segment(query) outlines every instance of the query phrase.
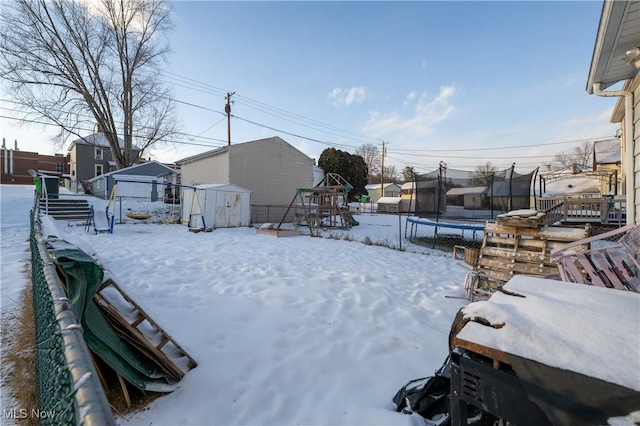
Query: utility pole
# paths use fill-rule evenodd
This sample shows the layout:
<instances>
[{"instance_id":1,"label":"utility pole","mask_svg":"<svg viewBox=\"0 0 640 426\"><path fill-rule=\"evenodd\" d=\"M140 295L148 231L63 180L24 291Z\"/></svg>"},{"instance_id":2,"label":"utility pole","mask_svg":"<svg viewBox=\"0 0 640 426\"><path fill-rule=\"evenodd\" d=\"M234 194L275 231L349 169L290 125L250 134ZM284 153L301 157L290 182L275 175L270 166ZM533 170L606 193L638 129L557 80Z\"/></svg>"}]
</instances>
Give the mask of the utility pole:
<instances>
[{"instance_id":1,"label":"utility pole","mask_svg":"<svg viewBox=\"0 0 640 426\"><path fill-rule=\"evenodd\" d=\"M231 143L231 135L230 118L231 108L230 101L231 97L236 93L234 92L226 94L228 95L224 98L226 99L225 112L227 114L228 134L228 145L232 144Z\"/></svg>"},{"instance_id":2,"label":"utility pole","mask_svg":"<svg viewBox=\"0 0 640 426\"><path fill-rule=\"evenodd\" d=\"M384 186L383 188L384 180L384 167L385 147L385 143L386 142L382 141L382 148L381 167L381 184L380 193L381 191L380 197L384 197Z\"/></svg>"}]
</instances>

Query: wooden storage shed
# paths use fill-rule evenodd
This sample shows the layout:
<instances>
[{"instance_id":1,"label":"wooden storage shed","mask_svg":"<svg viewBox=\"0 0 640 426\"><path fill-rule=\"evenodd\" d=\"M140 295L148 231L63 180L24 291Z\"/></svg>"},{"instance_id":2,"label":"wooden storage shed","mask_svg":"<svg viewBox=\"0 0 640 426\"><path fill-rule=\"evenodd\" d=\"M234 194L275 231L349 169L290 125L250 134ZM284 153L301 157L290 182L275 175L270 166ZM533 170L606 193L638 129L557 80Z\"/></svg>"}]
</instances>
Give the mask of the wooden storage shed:
<instances>
[{"instance_id":1,"label":"wooden storage shed","mask_svg":"<svg viewBox=\"0 0 640 426\"><path fill-rule=\"evenodd\" d=\"M192 187L183 188L182 223L187 224L193 223L206 228L226 228L246 226L251 226L251 190L232 184L202 184Z\"/></svg>"}]
</instances>

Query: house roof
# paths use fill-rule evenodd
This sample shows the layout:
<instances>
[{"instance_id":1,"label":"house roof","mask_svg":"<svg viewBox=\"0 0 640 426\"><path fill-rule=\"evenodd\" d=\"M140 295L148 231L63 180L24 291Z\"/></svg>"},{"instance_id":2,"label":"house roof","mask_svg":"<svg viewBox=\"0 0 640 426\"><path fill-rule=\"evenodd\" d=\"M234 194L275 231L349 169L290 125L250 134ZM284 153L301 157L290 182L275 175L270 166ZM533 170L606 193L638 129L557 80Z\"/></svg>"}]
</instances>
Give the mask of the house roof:
<instances>
[{"instance_id":1,"label":"house roof","mask_svg":"<svg viewBox=\"0 0 640 426\"><path fill-rule=\"evenodd\" d=\"M447 191L447 196L473 195L482 194L486 193L488 187L466 187L462 188L453 188Z\"/></svg>"},{"instance_id":2,"label":"house roof","mask_svg":"<svg viewBox=\"0 0 640 426\"><path fill-rule=\"evenodd\" d=\"M208 151L198 154L179 160L175 162L178 165L186 164L206 158L218 155L227 152L235 146L242 145L258 143L263 143L267 141L271 141L274 142L278 141L283 143L287 145L301 154L313 161L312 159L284 140L277 136L267 138L251 141L225 146Z\"/></svg>"},{"instance_id":3,"label":"house roof","mask_svg":"<svg viewBox=\"0 0 640 426\"><path fill-rule=\"evenodd\" d=\"M71 151L75 145L92 145L100 147L104 147L109 148L109 144L103 132L98 132L87 136L82 137L72 141L67 151ZM124 140L118 136L119 146L124 148ZM139 149L134 146L133 149Z\"/></svg>"},{"instance_id":4,"label":"house roof","mask_svg":"<svg viewBox=\"0 0 640 426\"><path fill-rule=\"evenodd\" d=\"M621 162L621 144L620 140L616 138L617 139L612 139L599 141L595 141L593 146L594 152L594 159L596 164L613 164Z\"/></svg>"},{"instance_id":5,"label":"house roof","mask_svg":"<svg viewBox=\"0 0 640 426\"><path fill-rule=\"evenodd\" d=\"M381 185L381 184L367 184L365 187L365 189L369 190L370 189L375 190L379 190ZM398 184L394 183L384 183L383 185L382 183L383 188L386 188L393 185L399 188L400 188Z\"/></svg>"},{"instance_id":6,"label":"house roof","mask_svg":"<svg viewBox=\"0 0 640 426\"><path fill-rule=\"evenodd\" d=\"M149 165L154 164L161 166L162 168L166 170L164 173L149 175L150 176L157 177L170 175L179 173L175 170L155 160L147 162L138 164L125 168L106 173L88 180L90 182L94 182L98 180L103 179L116 174L126 174L135 169L148 167Z\"/></svg>"},{"instance_id":7,"label":"house roof","mask_svg":"<svg viewBox=\"0 0 640 426\"><path fill-rule=\"evenodd\" d=\"M603 5L586 88L588 94L593 94L593 85L600 82L602 90L618 82L634 78L637 74L638 70L623 60L626 52L632 48L640 46L640 0L621 1L605 0Z\"/></svg>"}]
</instances>

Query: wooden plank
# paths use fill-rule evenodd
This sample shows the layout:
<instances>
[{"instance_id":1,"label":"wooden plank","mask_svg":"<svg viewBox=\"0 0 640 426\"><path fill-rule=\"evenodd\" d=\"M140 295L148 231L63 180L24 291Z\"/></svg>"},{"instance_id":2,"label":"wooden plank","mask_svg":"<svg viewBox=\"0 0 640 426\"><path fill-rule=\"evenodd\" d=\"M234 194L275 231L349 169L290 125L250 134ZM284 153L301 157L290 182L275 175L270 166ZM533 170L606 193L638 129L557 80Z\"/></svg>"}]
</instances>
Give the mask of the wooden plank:
<instances>
[{"instance_id":1,"label":"wooden plank","mask_svg":"<svg viewBox=\"0 0 640 426\"><path fill-rule=\"evenodd\" d=\"M456 336L453 340L453 345L465 349L469 351L486 357L490 359L495 360L501 363L509 365L509 360L505 352L496 349L481 345L461 339Z\"/></svg>"},{"instance_id":2,"label":"wooden plank","mask_svg":"<svg viewBox=\"0 0 640 426\"><path fill-rule=\"evenodd\" d=\"M585 273L582 268L578 268L578 264L574 258L567 258L564 262L565 267L566 271L573 282L585 284L591 284L586 280Z\"/></svg>"},{"instance_id":3,"label":"wooden plank","mask_svg":"<svg viewBox=\"0 0 640 426\"><path fill-rule=\"evenodd\" d=\"M619 277L615 273L612 269L612 266L607 258L606 259L605 253L591 253L591 259L592 263L597 267L601 276L604 274L607 278L609 283L616 289L624 289L625 287Z\"/></svg>"},{"instance_id":4,"label":"wooden plank","mask_svg":"<svg viewBox=\"0 0 640 426\"><path fill-rule=\"evenodd\" d=\"M519 250L515 252L512 250L504 248L488 247L483 247L481 250L481 254L485 257L492 257L508 259L515 259L516 261L529 262L540 262L549 261L549 257L547 253L542 252Z\"/></svg>"},{"instance_id":5,"label":"wooden plank","mask_svg":"<svg viewBox=\"0 0 640 426\"><path fill-rule=\"evenodd\" d=\"M592 283L599 286L606 287L607 286L602 279L593 266L590 261L587 257L585 253L579 252L581 253L577 253L576 257L578 261L585 270L591 279Z\"/></svg>"}]
</instances>

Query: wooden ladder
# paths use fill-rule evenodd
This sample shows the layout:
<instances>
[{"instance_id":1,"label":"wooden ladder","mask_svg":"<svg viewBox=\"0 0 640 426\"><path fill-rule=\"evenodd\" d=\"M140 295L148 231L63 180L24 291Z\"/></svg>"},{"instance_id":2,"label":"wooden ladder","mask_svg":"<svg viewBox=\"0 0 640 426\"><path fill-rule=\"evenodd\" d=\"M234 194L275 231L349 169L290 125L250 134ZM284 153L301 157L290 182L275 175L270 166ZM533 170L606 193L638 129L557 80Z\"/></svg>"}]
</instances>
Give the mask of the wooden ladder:
<instances>
[{"instance_id":1,"label":"wooden ladder","mask_svg":"<svg viewBox=\"0 0 640 426\"><path fill-rule=\"evenodd\" d=\"M120 336L158 364L165 372L179 380L191 369L197 366L196 361L166 332L111 278L107 278L96 293L94 299L103 311Z\"/></svg>"}]
</instances>

